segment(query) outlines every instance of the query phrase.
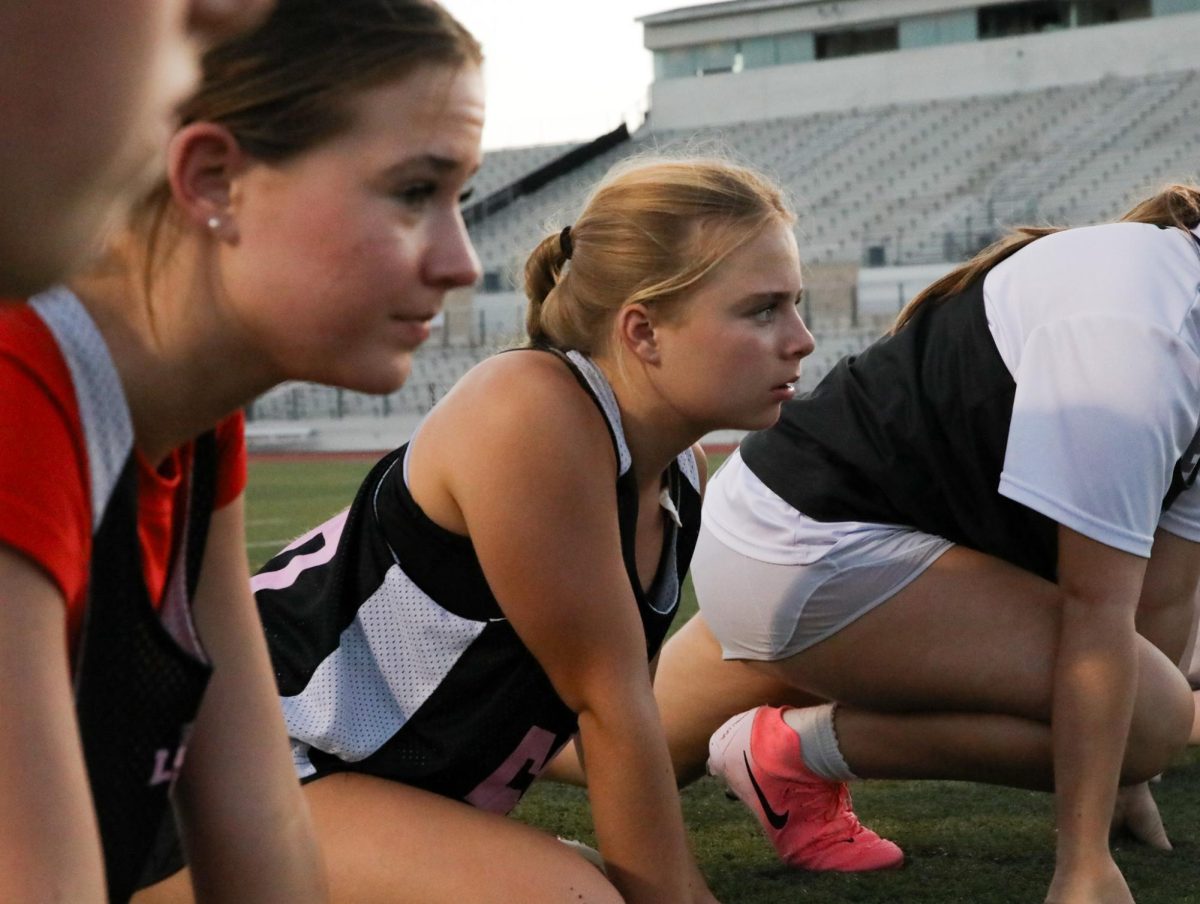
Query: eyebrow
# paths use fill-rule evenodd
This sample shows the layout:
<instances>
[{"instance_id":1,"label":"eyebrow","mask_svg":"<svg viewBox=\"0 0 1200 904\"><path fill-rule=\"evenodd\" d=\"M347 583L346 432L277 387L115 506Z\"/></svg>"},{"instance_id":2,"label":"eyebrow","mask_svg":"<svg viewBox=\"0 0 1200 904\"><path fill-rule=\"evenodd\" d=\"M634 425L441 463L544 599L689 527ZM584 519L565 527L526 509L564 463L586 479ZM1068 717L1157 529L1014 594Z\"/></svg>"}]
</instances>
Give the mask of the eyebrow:
<instances>
[{"instance_id":1,"label":"eyebrow","mask_svg":"<svg viewBox=\"0 0 1200 904\"><path fill-rule=\"evenodd\" d=\"M465 168L462 161L433 154L426 154L409 158L389 167L389 171L398 171L423 166L429 167L440 173L453 172ZM473 175L479 168L478 164L469 170L469 175Z\"/></svg>"},{"instance_id":2,"label":"eyebrow","mask_svg":"<svg viewBox=\"0 0 1200 904\"><path fill-rule=\"evenodd\" d=\"M425 155L416 159L425 163L440 172L451 171L461 168L460 162L454 159L442 157L434 155Z\"/></svg>"},{"instance_id":3,"label":"eyebrow","mask_svg":"<svg viewBox=\"0 0 1200 904\"><path fill-rule=\"evenodd\" d=\"M780 303L782 302L793 303L802 299L806 290L802 287L797 293L785 292L761 292L748 294L742 298L742 303L746 304L759 303Z\"/></svg>"}]
</instances>

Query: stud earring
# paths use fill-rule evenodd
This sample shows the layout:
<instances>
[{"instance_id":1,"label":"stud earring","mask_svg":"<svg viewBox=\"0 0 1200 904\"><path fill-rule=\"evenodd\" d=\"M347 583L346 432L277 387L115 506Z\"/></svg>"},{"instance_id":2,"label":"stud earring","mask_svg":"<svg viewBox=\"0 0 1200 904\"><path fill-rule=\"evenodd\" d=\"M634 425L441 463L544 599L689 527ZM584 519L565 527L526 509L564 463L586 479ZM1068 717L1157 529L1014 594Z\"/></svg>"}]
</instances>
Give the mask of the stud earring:
<instances>
[{"instance_id":1,"label":"stud earring","mask_svg":"<svg viewBox=\"0 0 1200 904\"><path fill-rule=\"evenodd\" d=\"M214 215L209 217L206 222L207 227L211 230L215 231L221 226L222 222L220 217Z\"/></svg>"}]
</instances>

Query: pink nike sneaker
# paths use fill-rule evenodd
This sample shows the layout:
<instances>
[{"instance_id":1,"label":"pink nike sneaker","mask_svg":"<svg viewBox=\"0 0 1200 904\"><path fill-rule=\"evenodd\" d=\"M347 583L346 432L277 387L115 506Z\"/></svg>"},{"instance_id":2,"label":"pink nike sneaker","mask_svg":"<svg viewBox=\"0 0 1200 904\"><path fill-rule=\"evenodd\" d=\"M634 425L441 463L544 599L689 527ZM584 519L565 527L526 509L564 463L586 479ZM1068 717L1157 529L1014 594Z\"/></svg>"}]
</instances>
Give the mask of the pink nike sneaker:
<instances>
[{"instance_id":1,"label":"pink nike sneaker","mask_svg":"<svg viewBox=\"0 0 1200 904\"><path fill-rule=\"evenodd\" d=\"M861 824L852 809L849 791L845 783L828 781L812 773L803 763L799 737L782 719L784 709L762 706L732 717L713 734L709 743L708 772L724 779L729 787L754 813L782 860L790 866L815 871L863 871L896 868L903 864L903 850Z\"/></svg>"}]
</instances>

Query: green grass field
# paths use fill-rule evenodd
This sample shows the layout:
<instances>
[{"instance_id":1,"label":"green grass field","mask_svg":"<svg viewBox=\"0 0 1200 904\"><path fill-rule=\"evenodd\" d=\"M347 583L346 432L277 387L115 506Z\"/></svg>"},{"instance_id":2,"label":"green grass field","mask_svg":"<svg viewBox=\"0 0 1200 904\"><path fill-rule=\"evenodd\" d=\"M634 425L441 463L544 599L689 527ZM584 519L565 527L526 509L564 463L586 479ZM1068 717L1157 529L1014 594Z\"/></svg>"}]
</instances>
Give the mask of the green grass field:
<instances>
[{"instance_id":1,"label":"green grass field","mask_svg":"<svg viewBox=\"0 0 1200 904\"><path fill-rule=\"evenodd\" d=\"M882 874L849 876L796 873L780 866L746 808L727 799L716 781L706 778L683 791L684 813L700 863L722 904L780 904L784 902L882 904L901 902L969 902L973 904L1008 904L1041 901L1052 872L1054 839L1050 797L1042 794L952 782L868 782L855 785L855 806L864 822L903 846L909 859L904 870ZM348 505L371 461L317 459L305 460L251 460L248 493L248 552L254 568L290 540ZM1200 904L1200 749L1192 749L1154 791L1176 850L1164 854L1127 841L1116 842L1117 858L1139 904ZM517 810L517 817L554 833L594 843L585 794L577 788L536 784ZM695 612L695 599L687 590L678 624Z\"/></svg>"}]
</instances>

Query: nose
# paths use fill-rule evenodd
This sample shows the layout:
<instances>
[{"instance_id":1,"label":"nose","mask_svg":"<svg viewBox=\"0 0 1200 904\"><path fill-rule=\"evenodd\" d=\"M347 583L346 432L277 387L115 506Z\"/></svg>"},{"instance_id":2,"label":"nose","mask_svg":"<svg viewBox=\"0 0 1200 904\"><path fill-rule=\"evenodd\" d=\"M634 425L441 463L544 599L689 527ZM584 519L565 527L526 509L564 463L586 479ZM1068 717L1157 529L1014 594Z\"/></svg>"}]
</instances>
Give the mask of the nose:
<instances>
[{"instance_id":1,"label":"nose","mask_svg":"<svg viewBox=\"0 0 1200 904\"><path fill-rule=\"evenodd\" d=\"M426 261L426 279L428 283L447 289L473 285L479 281L482 272L481 263L473 246L460 212L456 211L448 217L445 229L439 230L432 241Z\"/></svg>"},{"instance_id":2,"label":"nose","mask_svg":"<svg viewBox=\"0 0 1200 904\"><path fill-rule=\"evenodd\" d=\"M811 354L815 348L815 340L797 309L793 308L794 317L789 323L789 328L786 333L786 349L785 356L789 358L801 359Z\"/></svg>"},{"instance_id":3,"label":"nose","mask_svg":"<svg viewBox=\"0 0 1200 904\"><path fill-rule=\"evenodd\" d=\"M206 42L223 39L258 24L275 7L275 0L191 0L188 18L188 29Z\"/></svg>"}]
</instances>

